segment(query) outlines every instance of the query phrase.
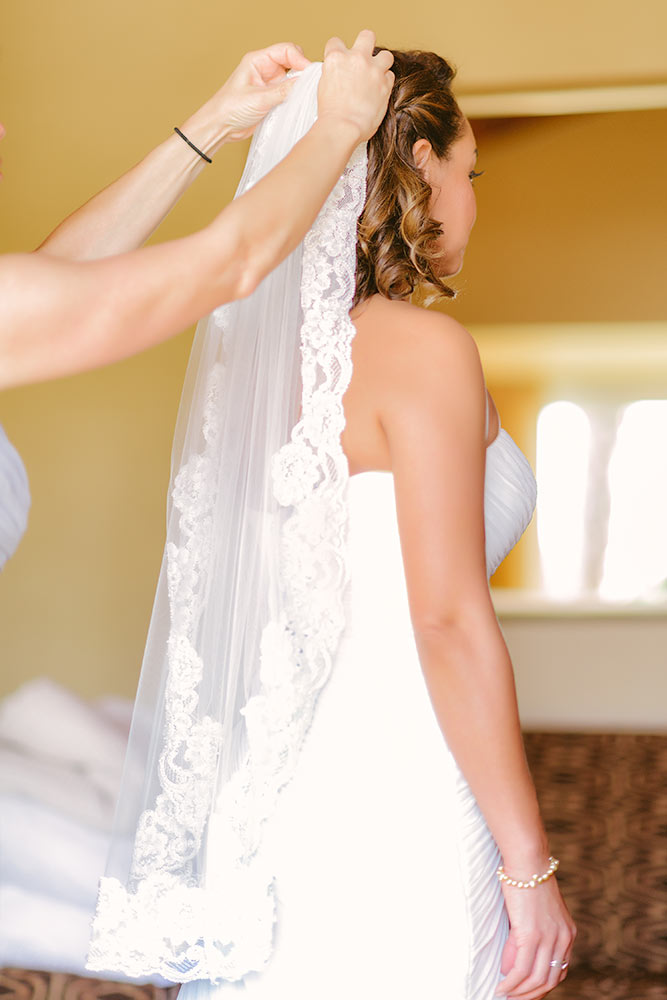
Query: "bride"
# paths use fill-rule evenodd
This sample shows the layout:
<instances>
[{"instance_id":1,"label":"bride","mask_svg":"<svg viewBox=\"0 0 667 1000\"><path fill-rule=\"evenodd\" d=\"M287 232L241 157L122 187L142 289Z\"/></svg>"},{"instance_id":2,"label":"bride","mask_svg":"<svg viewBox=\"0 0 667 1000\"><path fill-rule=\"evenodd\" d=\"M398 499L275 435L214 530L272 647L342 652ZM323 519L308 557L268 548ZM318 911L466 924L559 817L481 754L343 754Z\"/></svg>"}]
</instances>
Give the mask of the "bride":
<instances>
[{"instance_id":1,"label":"bride","mask_svg":"<svg viewBox=\"0 0 667 1000\"><path fill-rule=\"evenodd\" d=\"M180 1000L201 1000L242 993L253 1000L406 1000L489 1000L496 995L538 1000L565 978L576 929L561 898L523 749L510 659L492 606L488 579L531 521L536 485L530 465L504 429L487 391L475 341L455 319L410 303L417 287L433 297L452 297L447 278L459 272L474 219L475 139L451 92L452 69L433 53L394 51L395 82L387 114L367 148L359 146L304 243L245 301L215 311L198 329L177 426L165 556L139 689L112 854L101 887L88 967L183 981ZM271 114L253 143L239 191L245 190L283 157L315 117L319 65L303 71L286 103ZM324 60L337 58L333 41Z\"/></svg>"}]
</instances>

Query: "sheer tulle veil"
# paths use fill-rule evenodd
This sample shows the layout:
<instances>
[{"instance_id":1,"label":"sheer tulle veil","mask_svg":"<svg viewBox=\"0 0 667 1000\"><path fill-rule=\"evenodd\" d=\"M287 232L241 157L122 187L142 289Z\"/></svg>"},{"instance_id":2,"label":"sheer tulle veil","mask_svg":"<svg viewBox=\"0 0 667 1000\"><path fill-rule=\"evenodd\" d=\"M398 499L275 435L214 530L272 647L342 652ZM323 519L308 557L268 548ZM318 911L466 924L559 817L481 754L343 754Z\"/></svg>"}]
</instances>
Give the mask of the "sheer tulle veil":
<instances>
[{"instance_id":1,"label":"sheer tulle veil","mask_svg":"<svg viewBox=\"0 0 667 1000\"><path fill-rule=\"evenodd\" d=\"M272 952L275 880L270 860L262 849L262 830L272 815L280 790L292 777L320 690L327 681L343 626L348 467L339 439L345 422L341 400L351 375L350 350L354 329L348 315L354 295L356 224L365 199L366 149L360 144L304 242L247 299L220 307L198 324L175 431L167 516L167 538L138 691L108 867L101 883L88 960L90 970L119 971L131 976L160 975L169 981L234 980L264 967ZM316 119L320 63L301 73L286 102L270 113L254 137L237 197L280 161Z\"/></svg>"}]
</instances>

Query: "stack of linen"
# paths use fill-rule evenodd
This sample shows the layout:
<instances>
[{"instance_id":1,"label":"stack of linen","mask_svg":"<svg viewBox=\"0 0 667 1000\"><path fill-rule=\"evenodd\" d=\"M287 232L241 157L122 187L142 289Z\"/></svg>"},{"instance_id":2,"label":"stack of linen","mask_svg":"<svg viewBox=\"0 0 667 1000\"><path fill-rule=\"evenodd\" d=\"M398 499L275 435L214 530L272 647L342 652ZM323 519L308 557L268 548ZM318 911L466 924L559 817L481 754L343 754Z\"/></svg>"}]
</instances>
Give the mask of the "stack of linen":
<instances>
[{"instance_id":1,"label":"stack of linen","mask_svg":"<svg viewBox=\"0 0 667 1000\"><path fill-rule=\"evenodd\" d=\"M103 873L131 715L131 701L112 697L88 703L45 677L31 681L0 701L0 966L85 973L84 966L99 877Z\"/></svg>"}]
</instances>

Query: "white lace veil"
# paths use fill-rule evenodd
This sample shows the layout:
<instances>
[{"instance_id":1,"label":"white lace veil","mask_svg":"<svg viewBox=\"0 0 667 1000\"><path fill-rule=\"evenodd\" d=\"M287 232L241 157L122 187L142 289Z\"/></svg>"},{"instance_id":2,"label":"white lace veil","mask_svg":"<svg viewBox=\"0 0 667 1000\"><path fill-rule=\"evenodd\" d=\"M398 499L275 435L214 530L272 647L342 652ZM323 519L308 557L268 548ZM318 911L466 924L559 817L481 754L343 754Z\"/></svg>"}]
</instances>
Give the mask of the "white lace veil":
<instances>
[{"instance_id":1,"label":"white lace veil","mask_svg":"<svg viewBox=\"0 0 667 1000\"><path fill-rule=\"evenodd\" d=\"M350 345L355 330L348 316L354 295L357 221L365 199L366 150L360 145L304 242L245 300L221 307L198 324L176 427L169 494L167 540L141 675L109 862L100 890L87 968L139 976L159 974L169 981L232 980L264 967L271 954L274 918L274 873L262 847L262 828L274 809L279 791L291 779L319 692L327 680L343 625L348 465L339 440L344 424L342 397L351 376ZM321 63L302 72L287 101L269 115L254 138L237 195L245 191L284 157L315 120Z\"/></svg>"}]
</instances>

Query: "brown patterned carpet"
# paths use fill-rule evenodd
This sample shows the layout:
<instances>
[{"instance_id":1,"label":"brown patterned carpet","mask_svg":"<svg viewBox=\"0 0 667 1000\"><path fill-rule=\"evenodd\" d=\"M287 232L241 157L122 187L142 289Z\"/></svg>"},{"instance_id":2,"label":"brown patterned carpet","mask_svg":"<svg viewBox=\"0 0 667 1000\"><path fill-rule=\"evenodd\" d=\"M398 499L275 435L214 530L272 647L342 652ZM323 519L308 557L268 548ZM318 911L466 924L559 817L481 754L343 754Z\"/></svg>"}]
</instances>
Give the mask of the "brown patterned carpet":
<instances>
[{"instance_id":1,"label":"brown patterned carpet","mask_svg":"<svg viewBox=\"0 0 667 1000\"><path fill-rule=\"evenodd\" d=\"M554 854L560 858L559 883L579 929L569 976L553 995L558 1000L667 1000L667 735L546 733L526 733L525 744ZM0 969L0 1000L176 1000L179 986L166 989L41 972Z\"/></svg>"},{"instance_id":2,"label":"brown patterned carpet","mask_svg":"<svg viewBox=\"0 0 667 1000\"><path fill-rule=\"evenodd\" d=\"M5 1000L90 1000L175 1000L180 986L162 989L151 986L138 986L56 973L35 972L5 969L0 972L0 996ZM613 970L606 974L596 974L593 978L585 976L583 982L575 971L553 996L559 1000L644 1000L664 1000L667 996L667 984L656 983L655 979L620 976ZM406 998L406 1000L419 1000L419 998Z\"/></svg>"},{"instance_id":3,"label":"brown patterned carpet","mask_svg":"<svg viewBox=\"0 0 667 1000\"><path fill-rule=\"evenodd\" d=\"M65 974L9 969L2 969L0 973L0 999L5 1000L65 1000L176 1000L180 986L163 989L150 985L139 985L120 983Z\"/></svg>"},{"instance_id":4,"label":"brown patterned carpet","mask_svg":"<svg viewBox=\"0 0 667 1000\"><path fill-rule=\"evenodd\" d=\"M550 995L556 1000L667 1000L667 982L657 982L654 976L650 978L620 975L613 969L606 974L598 973L570 974L564 982Z\"/></svg>"},{"instance_id":5,"label":"brown patterned carpet","mask_svg":"<svg viewBox=\"0 0 667 1000\"><path fill-rule=\"evenodd\" d=\"M0 996L5 1000L84 1000L176 1000L180 987L176 986L166 989L149 986L138 986L57 973L5 969L0 972ZM585 974L582 978L575 970L553 995L556 1000L667 1000L667 983L660 983L652 978L619 975L615 970L606 973ZM406 1000L419 1000L419 998L406 998Z\"/></svg>"},{"instance_id":6,"label":"brown patterned carpet","mask_svg":"<svg viewBox=\"0 0 667 1000\"><path fill-rule=\"evenodd\" d=\"M525 733L525 743L553 853L560 858L559 883L578 928L570 974L553 996L559 1000L667 1000L667 735L627 734Z\"/></svg>"}]
</instances>

